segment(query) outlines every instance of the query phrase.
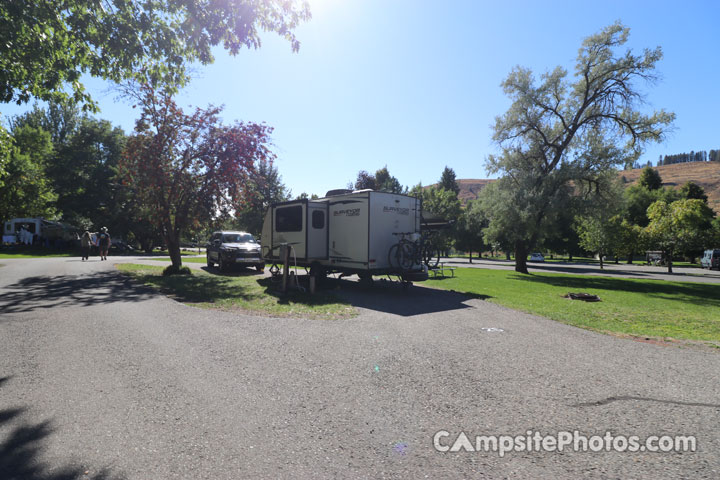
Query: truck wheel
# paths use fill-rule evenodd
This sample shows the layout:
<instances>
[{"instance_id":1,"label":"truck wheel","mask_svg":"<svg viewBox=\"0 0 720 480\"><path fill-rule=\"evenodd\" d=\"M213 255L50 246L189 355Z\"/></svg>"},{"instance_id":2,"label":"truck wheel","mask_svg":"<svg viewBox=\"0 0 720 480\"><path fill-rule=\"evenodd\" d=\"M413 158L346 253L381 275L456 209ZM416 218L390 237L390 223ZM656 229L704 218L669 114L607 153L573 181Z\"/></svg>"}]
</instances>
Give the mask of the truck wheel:
<instances>
[{"instance_id":1,"label":"truck wheel","mask_svg":"<svg viewBox=\"0 0 720 480\"><path fill-rule=\"evenodd\" d=\"M263 264L261 265L256 265L256 268L259 273L264 273L264 271L265 265Z\"/></svg>"},{"instance_id":2,"label":"truck wheel","mask_svg":"<svg viewBox=\"0 0 720 480\"><path fill-rule=\"evenodd\" d=\"M221 257L220 255L218 264L221 272L226 272L228 269L228 265L226 261L224 260L222 256Z\"/></svg>"}]
</instances>

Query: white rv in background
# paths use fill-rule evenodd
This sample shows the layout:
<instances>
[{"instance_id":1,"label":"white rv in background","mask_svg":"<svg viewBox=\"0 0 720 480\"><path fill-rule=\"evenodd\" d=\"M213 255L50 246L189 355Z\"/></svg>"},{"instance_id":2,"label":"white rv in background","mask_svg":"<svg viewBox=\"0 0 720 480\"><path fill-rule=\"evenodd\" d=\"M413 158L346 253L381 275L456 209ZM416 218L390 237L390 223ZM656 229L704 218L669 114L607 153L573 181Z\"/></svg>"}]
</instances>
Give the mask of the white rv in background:
<instances>
[{"instance_id":1,"label":"white rv in background","mask_svg":"<svg viewBox=\"0 0 720 480\"><path fill-rule=\"evenodd\" d=\"M313 200L304 199L274 204L266 211L261 238L262 255L267 262L278 263L282 261L282 245L292 246L291 261L321 274L333 272L354 273L365 279L373 275L397 274L407 281L419 281L427 279L427 268L420 262L402 270L390 263L389 254L391 247L399 242L403 235L419 237L422 219L421 200L405 195L367 190L352 191L350 190L329 191L325 198Z\"/></svg>"}]
</instances>

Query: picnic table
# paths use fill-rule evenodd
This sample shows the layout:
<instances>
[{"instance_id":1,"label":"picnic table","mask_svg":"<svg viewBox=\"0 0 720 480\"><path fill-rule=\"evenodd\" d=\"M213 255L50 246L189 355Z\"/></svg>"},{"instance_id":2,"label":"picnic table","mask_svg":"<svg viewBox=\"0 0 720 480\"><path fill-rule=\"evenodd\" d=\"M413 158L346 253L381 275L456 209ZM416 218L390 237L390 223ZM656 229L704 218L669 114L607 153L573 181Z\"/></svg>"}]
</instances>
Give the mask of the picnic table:
<instances>
[{"instance_id":1,"label":"picnic table","mask_svg":"<svg viewBox=\"0 0 720 480\"><path fill-rule=\"evenodd\" d=\"M442 277L440 278L445 278L449 276L454 278L454 272L456 267L446 265L446 264L441 262L436 266L428 270L432 272L433 278Z\"/></svg>"}]
</instances>

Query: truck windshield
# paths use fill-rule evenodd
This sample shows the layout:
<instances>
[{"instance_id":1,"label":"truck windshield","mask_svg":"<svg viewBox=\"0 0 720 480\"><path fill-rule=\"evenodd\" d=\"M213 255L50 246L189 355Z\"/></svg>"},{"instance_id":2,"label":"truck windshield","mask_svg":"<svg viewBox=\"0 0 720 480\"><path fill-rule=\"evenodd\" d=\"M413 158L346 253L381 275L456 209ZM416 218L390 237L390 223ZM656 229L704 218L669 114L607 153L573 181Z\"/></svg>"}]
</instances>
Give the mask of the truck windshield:
<instances>
[{"instance_id":1,"label":"truck windshield","mask_svg":"<svg viewBox=\"0 0 720 480\"><path fill-rule=\"evenodd\" d=\"M256 241L251 234L223 234L223 243L256 243Z\"/></svg>"}]
</instances>

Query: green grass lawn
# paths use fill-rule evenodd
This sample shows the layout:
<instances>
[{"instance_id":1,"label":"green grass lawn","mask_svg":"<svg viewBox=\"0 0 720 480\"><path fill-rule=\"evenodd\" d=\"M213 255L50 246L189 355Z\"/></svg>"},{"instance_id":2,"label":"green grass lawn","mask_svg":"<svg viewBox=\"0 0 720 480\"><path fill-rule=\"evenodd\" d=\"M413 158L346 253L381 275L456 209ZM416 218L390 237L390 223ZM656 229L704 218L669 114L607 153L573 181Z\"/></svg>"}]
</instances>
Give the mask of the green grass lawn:
<instances>
[{"instance_id":1,"label":"green grass lawn","mask_svg":"<svg viewBox=\"0 0 720 480\"><path fill-rule=\"evenodd\" d=\"M260 276L249 270L223 275L212 272L193 270L191 275L176 275L163 278L161 273L164 267L135 264L118 264L117 268L122 272L128 274L141 283L156 288L181 302L204 308L213 308L229 310L236 309L257 312L271 316L296 316L327 319L346 318L354 315L355 311L351 305L339 299L330 292L319 291L314 295L291 290L287 295L281 295L270 278Z\"/></svg>"},{"instance_id":2,"label":"green grass lawn","mask_svg":"<svg viewBox=\"0 0 720 480\"><path fill-rule=\"evenodd\" d=\"M538 273L527 275L501 270L457 268L456 277L428 281L429 286L462 292L508 307L539 315L569 324L598 331L626 335L706 341L720 346L720 284L676 282L564 274ZM584 292L598 295L602 301L591 303L563 298L569 292Z\"/></svg>"},{"instance_id":3,"label":"green grass lawn","mask_svg":"<svg viewBox=\"0 0 720 480\"><path fill-rule=\"evenodd\" d=\"M19 248L15 249L4 249L0 250L0 259L22 259L35 258L58 257L67 257L80 256L79 252L65 251L59 251L55 249L35 248Z\"/></svg>"}]
</instances>

